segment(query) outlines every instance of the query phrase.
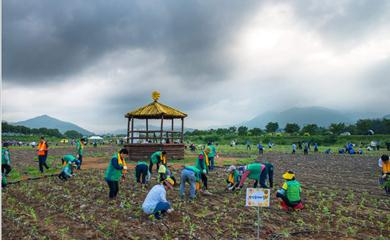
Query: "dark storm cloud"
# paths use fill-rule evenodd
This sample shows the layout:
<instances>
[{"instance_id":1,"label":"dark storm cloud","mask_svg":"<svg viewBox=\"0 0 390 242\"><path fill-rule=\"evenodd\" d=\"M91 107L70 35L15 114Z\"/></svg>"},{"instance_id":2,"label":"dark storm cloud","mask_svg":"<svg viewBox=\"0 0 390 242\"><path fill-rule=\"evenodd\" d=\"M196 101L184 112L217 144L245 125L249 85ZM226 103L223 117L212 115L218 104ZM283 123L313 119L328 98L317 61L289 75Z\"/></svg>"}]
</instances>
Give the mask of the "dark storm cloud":
<instances>
[{"instance_id":1,"label":"dark storm cloud","mask_svg":"<svg viewBox=\"0 0 390 242\"><path fill-rule=\"evenodd\" d=\"M161 53L166 56L168 70L175 75L183 76L185 80L193 78L198 81L221 80L226 72L229 62L220 52L247 13L255 9L257 1L228 1L214 1L210 2L196 1L129 1L67 0L62 1L40 0L29 1L23 0L3 0L3 79L7 82L24 85L39 82L48 82L64 80L71 75L75 75L86 67L92 65L103 55L109 52L124 49L142 49Z\"/></svg>"},{"instance_id":2,"label":"dark storm cloud","mask_svg":"<svg viewBox=\"0 0 390 242\"><path fill-rule=\"evenodd\" d=\"M390 1L384 0L378 0L374 1L370 0L324 1L306 0L294 1L293 7L299 18L308 25L317 30L323 37L323 38L331 40L335 46L346 47L356 43L361 40L362 37L375 31L376 27L390 21Z\"/></svg>"}]
</instances>

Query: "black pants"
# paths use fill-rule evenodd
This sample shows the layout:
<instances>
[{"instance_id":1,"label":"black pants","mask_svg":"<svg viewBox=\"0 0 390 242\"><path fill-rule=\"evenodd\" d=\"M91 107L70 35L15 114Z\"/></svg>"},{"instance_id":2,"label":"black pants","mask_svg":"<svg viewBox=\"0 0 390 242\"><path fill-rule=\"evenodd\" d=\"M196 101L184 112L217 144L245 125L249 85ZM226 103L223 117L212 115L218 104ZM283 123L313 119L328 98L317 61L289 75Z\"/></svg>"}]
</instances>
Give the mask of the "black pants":
<instances>
[{"instance_id":1,"label":"black pants","mask_svg":"<svg viewBox=\"0 0 390 242\"><path fill-rule=\"evenodd\" d=\"M44 168L49 169L48 164L47 166L46 160L47 156L45 155L41 156L38 156L39 164L39 169L42 174L43 172L43 167L46 167Z\"/></svg>"},{"instance_id":2,"label":"black pants","mask_svg":"<svg viewBox=\"0 0 390 242\"><path fill-rule=\"evenodd\" d=\"M7 176L10 172L12 169L10 165L6 164L2 164L2 174L5 174Z\"/></svg>"},{"instance_id":3,"label":"black pants","mask_svg":"<svg viewBox=\"0 0 390 242\"><path fill-rule=\"evenodd\" d=\"M208 190L207 189L207 178L206 174L201 173L203 174L201 174L201 179L203 183L204 189Z\"/></svg>"},{"instance_id":4,"label":"black pants","mask_svg":"<svg viewBox=\"0 0 390 242\"><path fill-rule=\"evenodd\" d=\"M264 170L260 173L260 184L261 188L267 188L266 181L268 176L268 178L270 187L272 188L273 186L273 165L269 165L269 163Z\"/></svg>"},{"instance_id":5,"label":"black pants","mask_svg":"<svg viewBox=\"0 0 390 242\"><path fill-rule=\"evenodd\" d=\"M153 164L152 160L150 160L149 169L150 174L152 174L152 170ZM157 168L156 166L156 171L158 174L158 171L160 164L161 161L160 161L157 163L156 164Z\"/></svg>"},{"instance_id":6,"label":"black pants","mask_svg":"<svg viewBox=\"0 0 390 242\"><path fill-rule=\"evenodd\" d=\"M291 207L295 207L297 205L301 202L301 200L292 202L289 201L286 195L284 195L278 192L276 195L276 196L280 198L285 202L287 206Z\"/></svg>"},{"instance_id":7,"label":"black pants","mask_svg":"<svg viewBox=\"0 0 390 242\"><path fill-rule=\"evenodd\" d=\"M80 169L81 168L83 156L81 154L77 155L79 156L78 159L79 160L79 164L77 168L78 169Z\"/></svg>"},{"instance_id":8,"label":"black pants","mask_svg":"<svg viewBox=\"0 0 390 242\"><path fill-rule=\"evenodd\" d=\"M146 177L148 174L148 169L147 165L143 164L139 164L141 165L137 165L135 170L136 174L136 179L137 183L141 183L141 179L142 180L142 184L146 184Z\"/></svg>"},{"instance_id":9,"label":"black pants","mask_svg":"<svg viewBox=\"0 0 390 242\"><path fill-rule=\"evenodd\" d=\"M107 183L109 187L109 198L115 198L117 196L119 189L119 181L114 181L106 180Z\"/></svg>"}]
</instances>

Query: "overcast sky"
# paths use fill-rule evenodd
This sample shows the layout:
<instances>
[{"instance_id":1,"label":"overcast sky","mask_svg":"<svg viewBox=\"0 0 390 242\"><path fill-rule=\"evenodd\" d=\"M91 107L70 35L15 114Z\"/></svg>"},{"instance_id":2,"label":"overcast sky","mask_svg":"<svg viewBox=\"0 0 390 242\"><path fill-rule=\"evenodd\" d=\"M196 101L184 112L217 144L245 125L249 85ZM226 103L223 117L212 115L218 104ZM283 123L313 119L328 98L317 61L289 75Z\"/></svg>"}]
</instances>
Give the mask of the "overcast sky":
<instances>
[{"instance_id":1,"label":"overcast sky","mask_svg":"<svg viewBox=\"0 0 390 242\"><path fill-rule=\"evenodd\" d=\"M206 1L160 0L2 0L2 119L11 122L21 121L44 114L73 123L94 132L101 132L127 128L127 123L124 114L151 102L151 92L157 90L162 94L159 101L189 114L184 123L187 127L204 129L213 126L236 124L268 111L283 111L292 107L321 106L345 112L349 111L390 113L390 1L385 0L277 1L216 0Z\"/></svg>"}]
</instances>

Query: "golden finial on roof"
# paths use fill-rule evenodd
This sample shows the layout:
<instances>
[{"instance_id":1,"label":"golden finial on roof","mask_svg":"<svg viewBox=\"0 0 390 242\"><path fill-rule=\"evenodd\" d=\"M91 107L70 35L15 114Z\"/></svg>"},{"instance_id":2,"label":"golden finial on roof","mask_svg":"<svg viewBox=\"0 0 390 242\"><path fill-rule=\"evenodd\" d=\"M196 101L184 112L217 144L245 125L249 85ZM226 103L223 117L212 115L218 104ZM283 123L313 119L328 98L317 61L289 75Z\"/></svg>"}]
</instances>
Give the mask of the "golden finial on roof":
<instances>
[{"instance_id":1,"label":"golden finial on roof","mask_svg":"<svg viewBox=\"0 0 390 242\"><path fill-rule=\"evenodd\" d=\"M157 101L160 97L160 93L157 91L153 91L152 93L152 97L154 101Z\"/></svg>"}]
</instances>

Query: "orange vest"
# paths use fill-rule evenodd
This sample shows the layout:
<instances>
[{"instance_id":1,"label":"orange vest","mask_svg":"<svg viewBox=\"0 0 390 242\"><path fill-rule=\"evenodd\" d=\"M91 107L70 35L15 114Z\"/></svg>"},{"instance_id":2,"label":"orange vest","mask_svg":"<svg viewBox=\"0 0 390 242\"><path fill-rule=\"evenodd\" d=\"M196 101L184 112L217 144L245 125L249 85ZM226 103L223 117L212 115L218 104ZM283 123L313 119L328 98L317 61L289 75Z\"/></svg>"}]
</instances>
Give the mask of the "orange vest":
<instances>
[{"instance_id":1,"label":"orange vest","mask_svg":"<svg viewBox=\"0 0 390 242\"><path fill-rule=\"evenodd\" d=\"M386 161L388 162L382 162L382 170L383 174L390 173L390 161Z\"/></svg>"},{"instance_id":2,"label":"orange vest","mask_svg":"<svg viewBox=\"0 0 390 242\"><path fill-rule=\"evenodd\" d=\"M47 148L46 142L40 142L38 145L38 150L37 152L38 156L44 156L46 154Z\"/></svg>"}]
</instances>

